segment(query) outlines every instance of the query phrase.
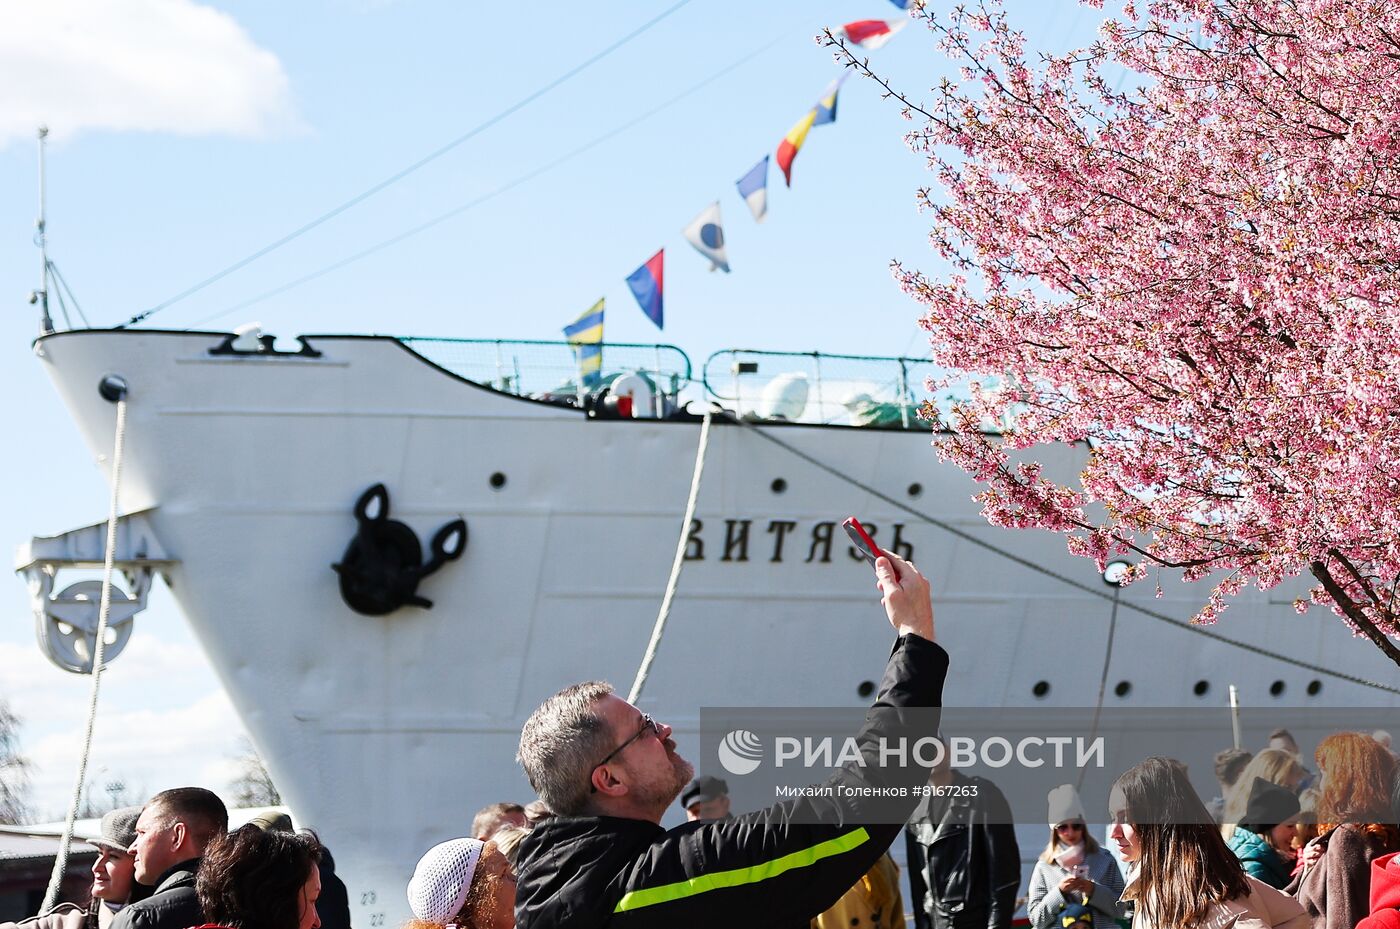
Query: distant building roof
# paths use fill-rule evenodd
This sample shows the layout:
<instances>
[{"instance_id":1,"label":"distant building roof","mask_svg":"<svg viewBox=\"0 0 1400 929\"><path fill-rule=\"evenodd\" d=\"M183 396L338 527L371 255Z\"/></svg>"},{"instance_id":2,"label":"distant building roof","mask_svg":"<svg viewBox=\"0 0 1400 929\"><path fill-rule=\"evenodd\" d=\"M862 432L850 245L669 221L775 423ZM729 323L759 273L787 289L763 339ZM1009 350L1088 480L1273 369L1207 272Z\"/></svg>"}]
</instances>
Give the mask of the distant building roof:
<instances>
[{"instance_id":1,"label":"distant building roof","mask_svg":"<svg viewBox=\"0 0 1400 929\"><path fill-rule=\"evenodd\" d=\"M59 839L53 836L29 835L6 831L0 831L0 869L12 864L51 860L57 855L59 848ZM70 848L70 859L83 859L95 857L98 852L95 848L75 839Z\"/></svg>"}]
</instances>

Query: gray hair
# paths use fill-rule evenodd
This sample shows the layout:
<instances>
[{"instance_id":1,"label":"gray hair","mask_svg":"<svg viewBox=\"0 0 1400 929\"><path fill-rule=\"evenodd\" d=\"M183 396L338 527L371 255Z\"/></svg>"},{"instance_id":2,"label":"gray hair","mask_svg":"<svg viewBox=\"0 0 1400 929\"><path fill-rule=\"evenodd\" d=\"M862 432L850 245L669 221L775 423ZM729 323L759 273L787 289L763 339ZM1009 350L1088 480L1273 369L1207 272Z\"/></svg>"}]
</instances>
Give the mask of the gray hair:
<instances>
[{"instance_id":1,"label":"gray hair","mask_svg":"<svg viewBox=\"0 0 1400 929\"><path fill-rule=\"evenodd\" d=\"M516 761L521 764L533 789L549 808L559 815L579 815L587 810L591 772L611 749L612 735L606 722L596 710L597 701L614 692L612 685L602 681L589 681L567 687L548 699L533 712L523 727Z\"/></svg>"}]
</instances>

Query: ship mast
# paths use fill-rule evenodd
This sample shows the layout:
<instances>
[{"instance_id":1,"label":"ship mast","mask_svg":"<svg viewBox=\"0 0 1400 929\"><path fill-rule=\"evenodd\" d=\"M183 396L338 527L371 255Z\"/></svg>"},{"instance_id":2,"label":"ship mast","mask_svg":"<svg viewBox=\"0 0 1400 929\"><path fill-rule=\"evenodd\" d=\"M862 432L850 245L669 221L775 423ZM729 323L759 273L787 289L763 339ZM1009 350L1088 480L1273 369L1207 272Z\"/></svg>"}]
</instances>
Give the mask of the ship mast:
<instances>
[{"instance_id":1,"label":"ship mast","mask_svg":"<svg viewBox=\"0 0 1400 929\"><path fill-rule=\"evenodd\" d=\"M46 248L46 227L45 164L45 146L48 128L42 125L38 129L39 205L39 213L36 223L36 232L35 241L41 252L41 275L40 288L30 293L30 304L39 303L41 313L40 332L46 334L52 333L54 328L49 309L49 264Z\"/></svg>"}]
</instances>

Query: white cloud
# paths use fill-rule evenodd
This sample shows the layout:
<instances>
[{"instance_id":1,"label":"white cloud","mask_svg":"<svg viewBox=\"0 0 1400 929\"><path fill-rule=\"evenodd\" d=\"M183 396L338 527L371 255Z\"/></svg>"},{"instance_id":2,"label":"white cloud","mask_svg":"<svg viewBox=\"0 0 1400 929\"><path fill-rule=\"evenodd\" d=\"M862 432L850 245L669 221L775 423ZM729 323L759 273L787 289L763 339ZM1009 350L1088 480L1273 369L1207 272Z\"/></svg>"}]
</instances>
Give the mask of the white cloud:
<instances>
[{"instance_id":1,"label":"white cloud","mask_svg":"<svg viewBox=\"0 0 1400 929\"><path fill-rule=\"evenodd\" d=\"M228 759L239 751L245 730L201 652L191 644L165 642L158 637L137 635L103 678L87 781L101 791L108 781L122 780L133 794L148 794L173 786L200 785L224 794L236 769ZM23 720L20 733L21 749L32 763L31 804L42 819L60 819L72 795L89 701L90 678L61 671L39 657L34 646L0 642L0 666L6 669L0 692Z\"/></svg>"},{"instance_id":2,"label":"white cloud","mask_svg":"<svg viewBox=\"0 0 1400 929\"><path fill-rule=\"evenodd\" d=\"M211 693L182 708L160 711L144 710L99 714L88 769L88 781L100 790L110 780L121 780L133 794L145 796L170 787L193 785L204 786L224 795L233 769L225 760L238 749L242 728L224 692ZM70 801L80 755L83 729L81 722L70 730L53 733L24 748L34 766L33 805L37 811L57 818Z\"/></svg>"},{"instance_id":3,"label":"white cloud","mask_svg":"<svg viewBox=\"0 0 1400 929\"><path fill-rule=\"evenodd\" d=\"M258 136L296 125L286 74L276 56L257 45L230 15L190 0L44 0L0 4L0 145L19 139L32 139L36 125L47 124L58 138L85 129L158 131L187 135L219 134Z\"/></svg>"}]
</instances>

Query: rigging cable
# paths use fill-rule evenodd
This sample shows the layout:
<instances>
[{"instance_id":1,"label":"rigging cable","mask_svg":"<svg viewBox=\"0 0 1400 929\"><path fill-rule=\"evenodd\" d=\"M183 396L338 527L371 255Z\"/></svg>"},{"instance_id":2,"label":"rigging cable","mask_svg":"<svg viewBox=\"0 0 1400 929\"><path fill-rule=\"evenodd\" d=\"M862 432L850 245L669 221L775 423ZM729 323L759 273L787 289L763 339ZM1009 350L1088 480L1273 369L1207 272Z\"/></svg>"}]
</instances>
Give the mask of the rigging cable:
<instances>
[{"instance_id":1,"label":"rigging cable","mask_svg":"<svg viewBox=\"0 0 1400 929\"><path fill-rule=\"evenodd\" d=\"M1103 665L1097 695L1091 729L1088 742L1092 744L1098 733L1100 720L1106 692L1106 686L1112 658L1121 596L1122 583L1115 581L1111 612ZM1076 790L1082 789L1084 779L1088 769L1087 766L1081 766L1079 776L1076 782Z\"/></svg>"},{"instance_id":2,"label":"rigging cable","mask_svg":"<svg viewBox=\"0 0 1400 929\"><path fill-rule=\"evenodd\" d=\"M644 656L626 700L635 705L640 696L659 648L660 641L672 606L689 542L692 524L694 518L709 440L709 434L716 407L712 404L705 411L699 438L692 481L680 535L664 597Z\"/></svg>"},{"instance_id":3,"label":"rigging cable","mask_svg":"<svg viewBox=\"0 0 1400 929\"><path fill-rule=\"evenodd\" d=\"M67 310L63 295L66 291L68 300L72 302L75 310L82 322L85 328L91 328L91 325L87 319L76 297L68 283L59 270L55 262L48 260L48 267L51 274L60 286L55 292L58 297L66 318Z\"/></svg>"},{"instance_id":4,"label":"rigging cable","mask_svg":"<svg viewBox=\"0 0 1400 929\"><path fill-rule=\"evenodd\" d=\"M105 640L110 610L118 518L119 493L126 426L127 400L124 390L117 399L110 504L106 538L102 584L93 654L92 681L85 732L74 789L50 879L40 912L48 912L56 904L69 856L74 829L85 786L87 768L92 746L105 648Z\"/></svg>"},{"instance_id":5,"label":"rigging cable","mask_svg":"<svg viewBox=\"0 0 1400 929\"><path fill-rule=\"evenodd\" d=\"M757 424L746 422L726 413L723 419L751 430L766 440L819 469L861 490L883 502L971 544L992 552L1010 561L1100 599L1111 600L1113 595L997 546L951 524L920 511L782 440L759 428ZM1331 669L1228 637L1195 624L1151 609L1131 601L1123 601L1121 606L1148 617L1233 647L1316 673L1392 694L1400 694L1400 688Z\"/></svg>"},{"instance_id":6,"label":"rigging cable","mask_svg":"<svg viewBox=\"0 0 1400 929\"><path fill-rule=\"evenodd\" d=\"M683 100L777 45L786 36L778 36L660 104L598 136L553 160L469 201L344 258L191 323L185 331L201 326L227 315L283 293L354 263L401 242L502 195L581 155Z\"/></svg>"},{"instance_id":7,"label":"rigging cable","mask_svg":"<svg viewBox=\"0 0 1400 929\"><path fill-rule=\"evenodd\" d=\"M248 265L364 201L444 155L548 93L606 57L692 1L680 0L670 7L545 85L517 101L471 129L403 169L275 241L179 293L135 315L115 328L121 329L140 322Z\"/></svg>"}]
</instances>

